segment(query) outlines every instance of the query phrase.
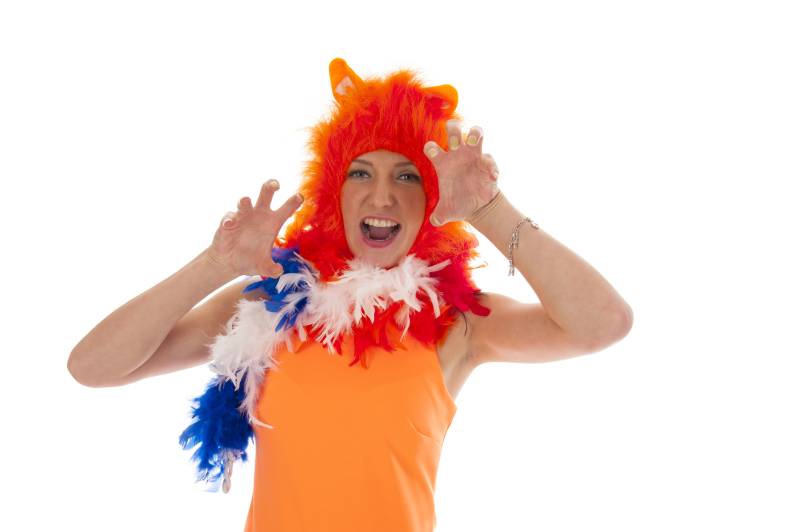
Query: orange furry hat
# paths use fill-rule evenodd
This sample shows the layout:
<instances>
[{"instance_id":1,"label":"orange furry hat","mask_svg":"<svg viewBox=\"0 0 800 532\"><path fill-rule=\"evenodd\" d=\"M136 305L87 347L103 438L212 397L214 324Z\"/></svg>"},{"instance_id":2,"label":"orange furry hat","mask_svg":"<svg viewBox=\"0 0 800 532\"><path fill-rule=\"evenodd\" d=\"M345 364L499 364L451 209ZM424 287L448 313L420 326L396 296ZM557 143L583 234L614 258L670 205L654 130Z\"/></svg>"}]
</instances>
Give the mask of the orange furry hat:
<instances>
[{"instance_id":1,"label":"orange furry hat","mask_svg":"<svg viewBox=\"0 0 800 532\"><path fill-rule=\"evenodd\" d=\"M457 90L450 85L425 87L412 70L401 69L383 78L373 77L362 79L340 58L335 58L329 65L330 81L335 103L332 115L312 128L307 146L314 157L306 163L300 190L305 200L276 242L280 247L295 248L302 257L314 264L323 282L331 281L348 268L347 260L354 257L346 241L340 203L341 188L351 161L363 153L381 149L397 152L411 160L420 172L426 199L424 220L409 253L431 264L450 259L450 265L436 273L437 287L447 304L440 316L434 316L429 299L425 301L422 311L415 313L409 331L414 337L426 344L438 341L455 319L455 312L469 310L478 315L488 315L489 309L479 304L475 296L479 291L471 281L469 261L477 256L477 238L466 230L466 221L451 222L435 228L428 218L439 200L438 177L434 167L423 152L423 145L432 139L442 146L447 146L446 121L461 118L455 111L458 100ZM392 349L385 339L385 327L394 323L390 318L399 308L391 306L375 316L375 321L353 331L356 337L356 361L370 344Z\"/></svg>"}]
</instances>

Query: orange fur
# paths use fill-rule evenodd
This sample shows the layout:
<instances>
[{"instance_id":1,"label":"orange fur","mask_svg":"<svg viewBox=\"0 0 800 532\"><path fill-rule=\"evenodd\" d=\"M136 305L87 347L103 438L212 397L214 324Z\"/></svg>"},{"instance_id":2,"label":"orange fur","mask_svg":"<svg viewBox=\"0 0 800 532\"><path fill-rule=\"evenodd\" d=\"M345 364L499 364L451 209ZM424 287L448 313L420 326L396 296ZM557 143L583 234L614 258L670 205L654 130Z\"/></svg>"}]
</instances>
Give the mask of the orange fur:
<instances>
[{"instance_id":1,"label":"orange fur","mask_svg":"<svg viewBox=\"0 0 800 532\"><path fill-rule=\"evenodd\" d=\"M409 252L432 264L449 258L453 264L438 272L442 294L448 305L440 317L436 318L429 303L413 316L410 333L426 343L438 340L453 321L455 310L470 310L482 316L490 311L475 300L477 290L471 279L469 261L477 256L477 238L467 230L465 222L452 222L436 228L428 219L439 199L438 178L434 167L422 150L426 141L433 140L446 147L446 120L462 118L455 111L458 101L457 91L450 84L426 88L413 70L401 69L383 78L374 77L362 79L341 58L335 58L329 65L331 87L336 103L331 115L313 127L307 146L313 157L306 162L300 189L305 201L286 227L277 243L283 247L298 247L298 253L316 266L322 281L334 280L347 266L346 261L353 256L346 242L340 203L341 188L351 161L363 153L383 149L400 153L412 161L420 172L426 197L424 221ZM363 341L374 336L356 332L360 340L357 356L365 349ZM376 319L375 324L392 322L384 316ZM371 345L382 345L379 337Z\"/></svg>"}]
</instances>

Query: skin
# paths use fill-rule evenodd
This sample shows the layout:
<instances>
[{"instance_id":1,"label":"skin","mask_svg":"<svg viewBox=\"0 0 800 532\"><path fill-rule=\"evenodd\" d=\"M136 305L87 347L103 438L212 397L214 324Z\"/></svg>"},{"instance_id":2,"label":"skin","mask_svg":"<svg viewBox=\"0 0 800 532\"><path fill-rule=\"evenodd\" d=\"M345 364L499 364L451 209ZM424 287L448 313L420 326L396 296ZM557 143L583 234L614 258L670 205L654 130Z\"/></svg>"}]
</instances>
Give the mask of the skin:
<instances>
[{"instance_id":1,"label":"skin","mask_svg":"<svg viewBox=\"0 0 800 532\"><path fill-rule=\"evenodd\" d=\"M519 362L543 362L564 359L602 350L623 338L631 328L633 318L630 307L604 278L584 260L546 232L519 222L526 216L503 196L487 211L481 211L498 193L498 168L492 157L482 151L483 133L479 125L471 128L465 140L458 120L447 123L448 145L445 149L432 140L423 145L423 151L436 169L440 198L430 218L434 226L457 220L467 221L505 255L511 233L519 226L519 246L514 252L515 267L538 297L541 303L524 303L499 294L484 291L480 303L492 310L489 316L478 317L470 312L464 313L466 322L454 328L459 334L449 334L438 350L448 389L454 397L474 367L482 363L496 361ZM366 171L347 178L342 189L342 209L348 243L354 256L361 256L382 267L391 267L407 254L423 221L425 200L423 187L406 182L402 174L410 172L420 175L412 165L394 169L393 164L410 161L400 154L379 149L356 158L372 162L371 166L354 160L348 169ZM397 241L385 248L370 248L361 241L360 221L367 215L386 216L403 224Z\"/></svg>"},{"instance_id":2,"label":"skin","mask_svg":"<svg viewBox=\"0 0 800 532\"><path fill-rule=\"evenodd\" d=\"M347 175L341 190L341 207L347 243L353 255L379 267L388 268L397 265L400 260L407 255L423 222L425 210L425 196L420 173L410 160L401 154L386 150L378 150L362 154L353 160L347 170ZM363 241L360 223L367 216L392 220L400 223L400 231L386 248L372 248Z\"/></svg>"}]
</instances>

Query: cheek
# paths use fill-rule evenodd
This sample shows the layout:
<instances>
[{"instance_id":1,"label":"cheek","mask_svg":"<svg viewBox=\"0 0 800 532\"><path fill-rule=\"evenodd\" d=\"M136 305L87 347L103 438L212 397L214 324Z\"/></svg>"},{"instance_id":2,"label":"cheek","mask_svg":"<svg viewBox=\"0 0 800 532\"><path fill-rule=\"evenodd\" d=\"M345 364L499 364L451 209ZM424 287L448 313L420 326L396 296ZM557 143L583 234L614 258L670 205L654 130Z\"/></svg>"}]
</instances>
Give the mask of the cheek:
<instances>
[{"instance_id":1,"label":"cheek","mask_svg":"<svg viewBox=\"0 0 800 532\"><path fill-rule=\"evenodd\" d=\"M352 188L348 186L346 181L342 187L340 191L340 208L344 222L347 223L349 220L350 213L354 212L351 207L352 207L354 201Z\"/></svg>"},{"instance_id":2,"label":"cheek","mask_svg":"<svg viewBox=\"0 0 800 532\"><path fill-rule=\"evenodd\" d=\"M360 199L358 195L358 188L351 185L346 180L340 191L340 209L343 227L342 231L347 242L352 245L360 239L360 226L357 231L355 228L358 222L356 218Z\"/></svg>"},{"instance_id":3,"label":"cheek","mask_svg":"<svg viewBox=\"0 0 800 532\"><path fill-rule=\"evenodd\" d=\"M410 198L410 204L414 206L410 213L414 220L414 222L417 226L421 226L424 221L426 206L426 197L424 191L421 189L416 192L413 198Z\"/></svg>"}]
</instances>

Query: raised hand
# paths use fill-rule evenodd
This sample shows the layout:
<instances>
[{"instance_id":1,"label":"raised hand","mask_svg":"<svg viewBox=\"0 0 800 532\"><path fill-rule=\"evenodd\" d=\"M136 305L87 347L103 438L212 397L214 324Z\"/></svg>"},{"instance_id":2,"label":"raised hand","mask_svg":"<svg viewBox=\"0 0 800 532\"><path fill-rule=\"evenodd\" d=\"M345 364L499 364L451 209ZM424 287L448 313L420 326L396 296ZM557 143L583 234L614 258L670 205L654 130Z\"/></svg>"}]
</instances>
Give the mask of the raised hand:
<instances>
[{"instance_id":1,"label":"raised hand","mask_svg":"<svg viewBox=\"0 0 800 532\"><path fill-rule=\"evenodd\" d=\"M426 155L435 167L438 176L439 190L439 200L430 217L432 225L439 226L452 221L465 220L495 197L499 191L497 185L498 173L497 166L491 155L482 153L483 132L479 126L473 126L464 141L459 120L449 120L446 127L449 141L448 151L444 150L433 140L427 142L423 147Z\"/></svg>"},{"instance_id":2,"label":"raised hand","mask_svg":"<svg viewBox=\"0 0 800 532\"><path fill-rule=\"evenodd\" d=\"M263 183L257 203L253 206L249 197L243 197L239 200L237 212L227 212L222 220L211 245L207 250L210 259L237 275L276 277L282 274L282 267L272 260L271 252L276 238L283 224L299 207L303 201L301 194L296 194L287 199L281 207L274 211L270 207L274 193L280 186L278 180L270 180Z\"/></svg>"}]
</instances>

